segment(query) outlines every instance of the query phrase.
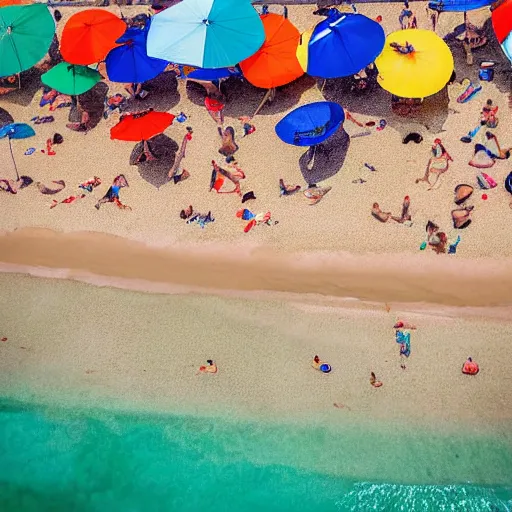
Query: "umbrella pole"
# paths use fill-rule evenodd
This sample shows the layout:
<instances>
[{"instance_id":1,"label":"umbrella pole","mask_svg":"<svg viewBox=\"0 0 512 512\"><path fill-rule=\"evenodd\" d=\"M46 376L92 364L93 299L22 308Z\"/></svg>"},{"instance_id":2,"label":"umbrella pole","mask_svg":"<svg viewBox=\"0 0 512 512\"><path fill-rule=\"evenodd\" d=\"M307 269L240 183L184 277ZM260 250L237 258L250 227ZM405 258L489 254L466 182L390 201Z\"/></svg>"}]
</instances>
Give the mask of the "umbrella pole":
<instances>
[{"instance_id":1,"label":"umbrella pole","mask_svg":"<svg viewBox=\"0 0 512 512\"><path fill-rule=\"evenodd\" d=\"M324 91L324 90L326 83L327 79L323 79L323 81L320 91L322 94Z\"/></svg>"},{"instance_id":2,"label":"umbrella pole","mask_svg":"<svg viewBox=\"0 0 512 512\"><path fill-rule=\"evenodd\" d=\"M20 178L17 167L13 152L11 143L11 139L9 136L9 144L10 152L17 177L17 182Z\"/></svg>"},{"instance_id":3,"label":"umbrella pole","mask_svg":"<svg viewBox=\"0 0 512 512\"><path fill-rule=\"evenodd\" d=\"M252 118L256 116L271 97L271 96L275 94L275 89L271 88L269 89L268 89L263 98L261 102L254 113L251 117Z\"/></svg>"}]
</instances>

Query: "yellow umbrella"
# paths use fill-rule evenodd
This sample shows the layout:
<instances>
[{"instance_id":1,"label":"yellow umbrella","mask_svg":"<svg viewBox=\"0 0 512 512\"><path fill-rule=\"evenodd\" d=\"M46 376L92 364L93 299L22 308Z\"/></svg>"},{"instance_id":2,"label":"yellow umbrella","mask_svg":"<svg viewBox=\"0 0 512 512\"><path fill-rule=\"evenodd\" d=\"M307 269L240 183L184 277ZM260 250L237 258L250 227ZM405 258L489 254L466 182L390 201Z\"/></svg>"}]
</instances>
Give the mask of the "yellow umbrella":
<instances>
[{"instance_id":1,"label":"yellow umbrella","mask_svg":"<svg viewBox=\"0 0 512 512\"><path fill-rule=\"evenodd\" d=\"M454 60L449 48L443 40L431 30L408 29L395 32L388 35L384 49L375 62L379 72L378 82L383 89L397 96L405 98L423 98L437 93L448 83L454 68Z\"/></svg>"}]
</instances>

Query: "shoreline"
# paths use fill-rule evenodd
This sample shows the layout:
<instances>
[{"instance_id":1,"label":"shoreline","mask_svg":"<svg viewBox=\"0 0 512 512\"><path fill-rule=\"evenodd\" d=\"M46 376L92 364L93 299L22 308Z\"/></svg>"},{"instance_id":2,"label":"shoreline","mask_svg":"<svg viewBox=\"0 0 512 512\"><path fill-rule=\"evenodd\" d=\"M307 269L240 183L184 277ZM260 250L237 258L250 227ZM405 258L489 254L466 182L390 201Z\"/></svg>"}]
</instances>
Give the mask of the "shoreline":
<instances>
[{"instance_id":1,"label":"shoreline","mask_svg":"<svg viewBox=\"0 0 512 512\"><path fill-rule=\"evenodd\" d=\"M309 252L289 253L262 246L206 244L181 244L172 248L153 247L133 240L97 232L77 232L65 233L39 228L24 228L0 234L0 272L18 273L83 281L98 285L157 293L282 293L296 295L312 295L384 303L422 303L446 306L482 308L512 305L512 258L486 258L469 259L421 253L417 255L389 254L381 255L326 252Z\"/></svg>"}]
</instances>

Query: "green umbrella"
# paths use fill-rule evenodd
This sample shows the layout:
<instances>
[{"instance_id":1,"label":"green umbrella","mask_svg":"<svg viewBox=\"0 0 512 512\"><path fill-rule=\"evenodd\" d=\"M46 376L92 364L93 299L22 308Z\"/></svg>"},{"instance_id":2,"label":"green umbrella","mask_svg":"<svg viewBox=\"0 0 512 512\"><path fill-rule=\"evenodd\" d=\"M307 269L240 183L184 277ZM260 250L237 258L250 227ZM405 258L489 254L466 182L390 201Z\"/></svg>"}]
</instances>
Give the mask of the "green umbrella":
<instances>
[{"instance_id":1,"label":"green umbrella","mask_svg":"<svg viewBox=\"0 0 512 512\"><path fill-rule=\"evenodd\" d=\"M75 65L63 62L58 64L41 76L41 81L46 85L54 89L63 94L74 96L82 94L93 88L95 84L101 80L101 76L99 72L86 66Z\"/></svg>"},{"instance_id":2,"label":"green umbrella","mask_svg":"<svg viewBox=\"0 0 512 512\"><path fill-rule=\"evenodd\" d=\"M9 6L0 8L0 77L15 75L30 68L43 58L47 52L53 39L55 31L55 22L47 6L42 4L34 4L22 6Z\"/></svg>"}]
</instances>

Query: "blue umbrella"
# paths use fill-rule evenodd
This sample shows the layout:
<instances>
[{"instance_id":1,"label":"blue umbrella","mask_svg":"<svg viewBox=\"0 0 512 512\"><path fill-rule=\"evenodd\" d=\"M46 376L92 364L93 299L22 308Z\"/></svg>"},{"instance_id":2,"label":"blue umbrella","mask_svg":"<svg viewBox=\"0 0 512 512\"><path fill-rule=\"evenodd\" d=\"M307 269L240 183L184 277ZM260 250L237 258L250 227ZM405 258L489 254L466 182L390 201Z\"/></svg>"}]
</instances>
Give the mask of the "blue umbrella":
<instances>
[{"instance_id":1,"label":"blue umbrella","mask_svg":"<svg viewBox=\"0 0 512 512\"><path fill-rule=\"evenodd\" d=\"M464 12L481 8L491 5L496 0L436 0L429 2L428 7L433 10L440 12Z\"/></svg>"},{"instance_id":2,"label":"blue umbrella","mask_svg":"<svg viewBox=\"0 0 512 512\"><path fill-rule=\"evenodd\" d=\"M12 150L11 139L24 139L35 135L34 129L30 126L24 123L11 123L0 128L0 139L3 138L8 137L9 141L9 146L11 155L16 172L18 181L20 178Z\"/></svg>"},{"instance_id":3,"label":"blue umbrella","mask_svg":"<svg viewBox=\"0 0 512 512\"><path fill-rule=\"evenodd\" d=\"M153 58L148 56L146 50L147 30L133 27L128 29L122 37L116 41L123 44L111 50L106 57L106 68L109 79L114 82L129 83L141 83L154 78L164 71L168 63L164 60Z\"/></svg>"},{"instance_id":4,"label":"blue umbrella","mask_svg":"<svg viewBox=\"0 0 512 512\"><path fill-rule=\"evenodd\" d=\"M336 132L342 124L345 118L344 111L342 107L338 104L333 102L316 102L299 107L288 114L276 125L275 129L276 133L281 140L289 144L297 146L314 146L324 141Z\"/></svg>"},{"instance_id":5,"label":"blue umbrella","mask_svg":"<svg viewBox=\"0 0 512 512\"><path fill-rule=\"evenodd\" d=\"M350 76L360 71L373 62L383 49L385 42L385 33L380 24L360 14L348 13L342 13L335 9L330 9L328 17L316 25L314 29L303 33L297 52L297 56L301 65L305 72L312 76L326 79Z\"/></svg>"}]
</instances>

